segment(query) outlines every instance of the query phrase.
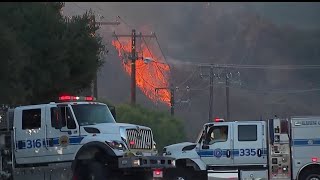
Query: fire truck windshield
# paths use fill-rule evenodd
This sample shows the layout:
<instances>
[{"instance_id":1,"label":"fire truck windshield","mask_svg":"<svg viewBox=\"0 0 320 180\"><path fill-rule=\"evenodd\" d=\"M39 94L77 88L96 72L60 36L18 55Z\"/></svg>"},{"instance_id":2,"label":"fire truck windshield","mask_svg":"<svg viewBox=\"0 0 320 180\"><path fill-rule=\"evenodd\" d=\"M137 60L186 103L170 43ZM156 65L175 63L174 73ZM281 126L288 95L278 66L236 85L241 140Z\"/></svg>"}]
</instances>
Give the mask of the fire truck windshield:
<instances>
[{"instance_id":1,"label":"fire truck windshield","mask_svg":"<svg viewBox=\"0 0 320 180\"><path fill-rule=\"evenodd\" d=\"M73 110L76 118L80 126L89 125L93 125L103 123L115 123L113 116L110 111L106 105L92 104L78 104L76 105L72 105Z\"/></svg>"}]
</instances>

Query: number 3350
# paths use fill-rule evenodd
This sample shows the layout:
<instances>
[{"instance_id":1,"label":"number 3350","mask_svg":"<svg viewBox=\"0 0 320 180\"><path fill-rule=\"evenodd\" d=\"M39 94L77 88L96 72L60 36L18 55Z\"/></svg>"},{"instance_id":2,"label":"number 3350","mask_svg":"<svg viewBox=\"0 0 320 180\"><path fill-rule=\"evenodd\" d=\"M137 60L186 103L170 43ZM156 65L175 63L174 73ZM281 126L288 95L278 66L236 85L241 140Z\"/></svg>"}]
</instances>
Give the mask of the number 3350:
<instances>
[{"instance_id":1,"label":"number 3350","mask_svg":"<svg viewBox=\"0 0 320 180\"><path fill-rule=\"evenodd\" d=\"M256 149L240 149L240 156L255 156L256 154Z\"/></svg>"}]
</instances>

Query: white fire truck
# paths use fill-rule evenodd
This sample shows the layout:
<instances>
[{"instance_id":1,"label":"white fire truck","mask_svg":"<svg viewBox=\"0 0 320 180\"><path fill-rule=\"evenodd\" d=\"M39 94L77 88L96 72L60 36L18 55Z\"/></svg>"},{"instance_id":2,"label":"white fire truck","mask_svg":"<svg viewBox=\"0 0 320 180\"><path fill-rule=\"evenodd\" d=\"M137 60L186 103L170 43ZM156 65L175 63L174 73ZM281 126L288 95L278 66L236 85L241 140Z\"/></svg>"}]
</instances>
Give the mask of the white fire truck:
<instances>
[{"instance_id":1,"label":"white fire truck","mask_svg":"<svg viewBox=\"0 0 320 180\"><path fill-rule=\"evenodd\" d=\"M127 178L137 176L141 179L146 178L161 178L165 168L175 168L175 162L173 158L164 157L157 155L156 144L154 141L151 129L147 127L130 124L120 123L116 123L115 118L115 109L102 103L97 102L91 97L61 96L58 103L52 102L47 104L31 105L17 107L13 108L5 107L1 107L0 118L0 180L13 179L33 180L56 179L75 179L79 180L84 179L94 179L98 180Z\"/></svg>"},{"instance_id":2,"label":"white fire truck","mask_svg":"<svg viewBox=\"0 0 320 180\"><path fill-rule=\"evenodd\" d=\"M221 119L217 119L213 122L205 124L196 142L192 143L185 142L168 146L163 149L163 156L172 157L176 159L176 169L172 169L170 176L180 177L182 179L221 179L230 179L253 180L261 179L280 180L320 180L320 117L315 117L307 116L305 117L292 117L288 119L282 119L276 118L265 121L243 121L225 122Z\"/></svg>"}]
</instances>

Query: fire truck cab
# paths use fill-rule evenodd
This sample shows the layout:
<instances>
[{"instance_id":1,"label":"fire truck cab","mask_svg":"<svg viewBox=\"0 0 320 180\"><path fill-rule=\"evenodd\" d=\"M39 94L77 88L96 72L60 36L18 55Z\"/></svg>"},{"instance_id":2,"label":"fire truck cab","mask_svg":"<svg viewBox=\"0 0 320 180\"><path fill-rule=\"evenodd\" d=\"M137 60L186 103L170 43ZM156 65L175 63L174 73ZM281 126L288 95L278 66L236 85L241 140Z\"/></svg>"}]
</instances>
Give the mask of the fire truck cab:
<instances>
[{"instance_id":1,"label":"fire truck cab","mask_svg":"<svg viewBox=\"0 0 320 180\"><path fill-rule=\"evenodd\" d=\"M150 128L143 126L116 122L114 108L110 107L103 103L95 102L93 97L64 96L60 96L60 102L52 102L47 104L29 105L12 108L4 108L0 114L0 179L37 179L34 177L40 176L39 180L48 179L71 179L71 176L78 179L88 179L92 177L97 180L113 177L120 177L124 174L129 175L137 175L141 178L152 176L152 172L162 173L162 169L174 167L174 159L158 156L155 142Z\"/></svg>"},{"instance_id":2,"label":"fire truck cab","mask_svg":"<svg viewBox=\"0 0 320 180\"><path fill-rule=\"evenodd\" d=\"M206 123L200 133L198 138L195 143L181 143L168 146L164 148L163 156L175 158L177 169L174 169L169 176L181 177L185 179L194 179L195 177L205 179L274 179L289 180L293 179L306 180L320 180L320 165L318 161L320 157L320 117L294 117L287 119L272 119L265 121L241 121L225 122L219 118L214 121L216 122ZM188 171L183 171L182 169L188 169Z\"/></svg>"}]
</instances>

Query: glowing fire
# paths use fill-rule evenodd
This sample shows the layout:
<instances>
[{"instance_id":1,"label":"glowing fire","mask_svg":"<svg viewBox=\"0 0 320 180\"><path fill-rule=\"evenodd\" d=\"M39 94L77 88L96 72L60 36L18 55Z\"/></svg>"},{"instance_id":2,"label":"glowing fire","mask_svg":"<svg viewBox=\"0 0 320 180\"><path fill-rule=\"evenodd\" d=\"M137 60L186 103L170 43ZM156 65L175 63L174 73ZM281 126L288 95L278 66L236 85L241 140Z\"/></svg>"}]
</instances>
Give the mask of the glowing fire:
<instances>
[{"instance_id":1,"label":"glowing fire","mask_svg":"<svg viewBox=\"0 0 320 180\"><path fill-rule=\"evenodd\" d=\"M141 46L136 48L139 53L139 59L136 62L136 82L137 86L141 89L144 94L153 101L159 100L165 104L170 105L170 89L162 89L155 93L155 88L160 88L169 87L168 78L169 78L170 68L167 64L160 61L158 57L157 59L152 51L145 43L141 43ZM117 49L120 59L123 60L123 66L126 72L131 76L131 60L128 58L131 54L131 43L130 39L126 39L128 40L124 42L115 41L117 40L112 41L112 45ZM143 58L149 57L153 58L151 62L145 63L143 59L140 56L143 56Z\"/></svg>"}]
</instances>

